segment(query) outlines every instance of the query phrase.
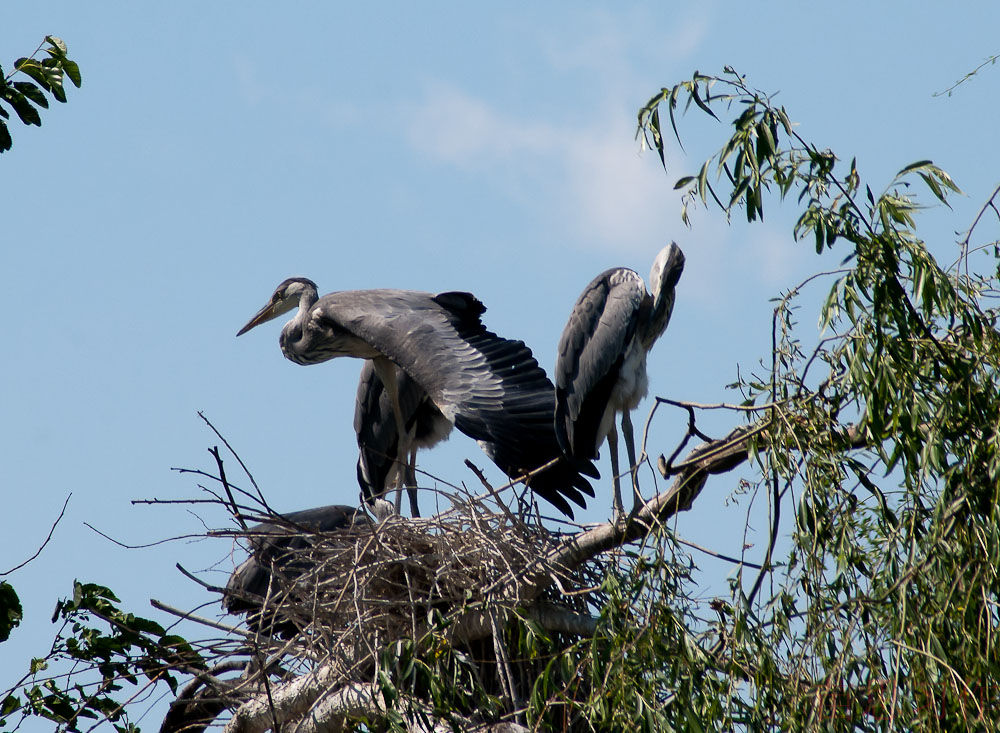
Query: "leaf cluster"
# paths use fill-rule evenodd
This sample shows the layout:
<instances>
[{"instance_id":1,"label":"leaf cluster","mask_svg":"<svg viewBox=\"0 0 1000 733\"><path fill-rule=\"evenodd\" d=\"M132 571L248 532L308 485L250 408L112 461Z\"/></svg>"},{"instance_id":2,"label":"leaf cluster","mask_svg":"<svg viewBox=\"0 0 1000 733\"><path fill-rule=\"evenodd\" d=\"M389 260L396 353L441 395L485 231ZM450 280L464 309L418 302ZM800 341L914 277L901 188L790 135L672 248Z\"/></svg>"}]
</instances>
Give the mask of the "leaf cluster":
<instances>
[{"instance_id":1,"label":"leaf cluster","mask_svg":"<svg viewBox=\"0 0 1000 733\"><path fill-rule=\"evenodd\" d=\"M205 668L200 655L185 639L169 632L158 623L121 610L119 601L108 588L94 584L75 582L72 597L58 602L52 619L61 626L50 650L45 656L32 659L28 674L2 696L0 703L0 730L16 729L26 717L40 717L56 724L56 730L77 731L84 721L110 721L118 731L139 731L127 718L127 706L162 682L176 694L178 673L192 673Z\"/></svg>"},{"instance_id":2,"label":"leaf cluster","mask_svg":"<svg viewBox=\"0 0 1000 733\"><path fill-rule=\"evenodd\" d=\"M12 139L7 122L10 118L10 110L14 112L23 124L41 126L40 110L49 108L48 94L62 104L67 101L64 85L66 76L79 89L82 80L78 64L68 58L66 44L57 36L46 36L41 46L29 57L21 57L14 62L13 71L6 75L0 66L0 154L12 148ZM29 80L18 79L17 74L25 75ZM46 55L40 59L36 58L40 52Z\"/></svg>"},{"instance_id":3,"label":"leaf cluster","mask_svg":"<svg viewBox=\"0 0 1000 733\"><path fill-rule=\"evenodd\" d=\"M23 611L18 597L12 585L3 580L0 584L0 642L6 641L9 637L11 631L20 624L23 617Z\"/></svg>"},{"instance_id":4,"label":"leaf cluster","mask_svg":"<svg viewBox=\"0 0 1000 733\"><path fill-rule=\"evenodd\" d=\"M989 711L1000 698L995 680L1000 664L996 633L1000 625L1000 514L1000 335L997 331L997 249L994 242L970 246L979 217L960 242L956 263L942 267L918 232L918 216L926 207L914 192L919 184L943 213L958 187L947 173L926 159L904 167L879 195L865 184L854 160L846 165L831 152L804 141L784 110L729 68L720 78L700 75L656 94L639 113L639 135L666 160L659 111L665 106L679 143L676 109L699 109L718 121L724 110L732 112L730 139L694 175L681 177L676 185L685 191L683 217L692 202L715 203L727 216L742 206L750 222L762 219L769 194L795 199L802 210L792 236L812 241L818 254L841 248L840 267L812 279L830 285L821 309L819 334L803 344L794 313L807 284L792 289L775 304L771 354L760 375L739 383L748 404L766 404L755 449L756 487L768 498L773 524L765 569L748 593L741 580L734 583L733 616L725 657L746 685L733 693L750 708L753 726L849 729L994 729ZM784 563L773 562L772 550L783 526L792 543ZM977 274L973 253L995 255ZM780 525L782 504L792 504L791 526ZM755 597L766 574L773 590L769 596Z\"/></svg>"}]
</instances>

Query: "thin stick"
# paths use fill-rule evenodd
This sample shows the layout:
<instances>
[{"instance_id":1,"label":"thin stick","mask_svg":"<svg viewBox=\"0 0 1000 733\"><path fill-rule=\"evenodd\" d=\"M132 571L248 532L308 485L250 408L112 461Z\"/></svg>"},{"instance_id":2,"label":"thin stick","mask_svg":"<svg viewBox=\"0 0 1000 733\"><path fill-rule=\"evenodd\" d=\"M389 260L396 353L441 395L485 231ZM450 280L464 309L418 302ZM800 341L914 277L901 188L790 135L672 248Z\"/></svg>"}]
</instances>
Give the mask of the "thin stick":
<instances>
[{"instance_id":1,"label":"thin stick","mask_svg":"<svg viewBox=\"0 0 1000 733\"><path fill-rule=\"evenodd\" d=\"M116 545L125 549L144 549L170 543L178 540L193 539L203 539L205 535L201 534L189 534L172 537L144 544L132 545L119 541L98 529L87 522L83 522L84 525L102 537Z\"/></svg>"},{"instance_id":2,"label":"thin stick","mask_svg":"<svg viewBox=\"0 0 1000 733\"><path fill-rule=\"evenodd\" d=\"M698 544L675 536L674 539L679 543L695 549L703 553L731 563L761 570L763 566L743 559L735 558L713 551Z\"/></svg>"},{"instance_id":3,"label":"thin stick","mask_svg":"<svg viewBox=\"0 0 1000 733\"><path fill-rule=\"evenodd\" d=\"M154 599L150 599L150 604L157 609L178 617L183 620L190 620L209 627L247 637L252 636L249 632L243 629L212 620L196 615L192 612L186 612Z\"/></svg>"},{"instance_id":4,"label":"thin stick","mask_svg":"<svg viewBox=\"0 0 1000 733\"><path fill-rule=\"evenodd\" d=\"M59 514L51 526L46 538L33 555L21 563L7 571L0 573L0 577L9 575L25 566L39 556L51 539L56 527L64 516L67 506L72 494L71 492L66 498Z\"/></svg>"},{"instance_id":5,"label":"thin stick","mask_svg":"<svg viewBox=\"0 0 1000 733\"><path fill-rule=\"evenodd\" d=\"M213 446L209 451L216 461L220 480L226 493L229 503L229 508L235 519L240 525L242 529L247 530L247 525L240 513L231 489L227 480L223 463L217 446ZM252 476L251 481L253 482Z\"/></svg>"},{"instance_id":6,"label":"thin stick","mask_svg":"<svg viewBox=\"0 0 1000 733\"><path fill-rule=\"evenodd\" d=\"M266 502L260 489L251 473L236 451L232 447L226 439L206 417L202 411L197 411L199 416L219 438L237 461L255 489L261 502L266 506Z\"/></svg>"}]
</instances>

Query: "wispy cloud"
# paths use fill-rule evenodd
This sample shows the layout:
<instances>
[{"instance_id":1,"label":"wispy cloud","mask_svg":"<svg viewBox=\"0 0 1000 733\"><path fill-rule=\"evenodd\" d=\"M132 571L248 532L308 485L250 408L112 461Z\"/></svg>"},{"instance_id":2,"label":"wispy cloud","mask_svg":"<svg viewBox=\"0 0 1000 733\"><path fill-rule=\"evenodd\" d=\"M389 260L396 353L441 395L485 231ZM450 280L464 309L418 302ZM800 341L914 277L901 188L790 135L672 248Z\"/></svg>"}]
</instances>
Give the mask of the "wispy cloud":
<instances>
[{"instance_id":1,"label":"wispy cloud","mask_svg":"<svg viewBox=\"0 0 1000 733\"><path fill-rule=\"evenodd\" d=\"M543 216L555 231L562 229L578 245L602 251L649 253L650 247L671 239L670 232L681 232L677 199L655 153L642 152L635 138L635 108L651 88L658 88L671 65L691 52L705 36L708 18L697 12L676 20L671 33L650 38L649 28L664 26L654 22L645 9L623 13L585 12L566 19L575 29L549 37L539 28L533 41L541 55L532 55L532 62L547 64L552 74L584 73L592 80L592 93L556 122L549 115L541 119L513 112L481 94L473 94L445 81L429 82L408 111L407 137L412 147L423 154L505 190L513 200L544 209ZM678 161L668 159L668 169L677 170Z\"/></svg>"},{"instance_id":2,"label":"wispy cloud","mask_svg":"<svg viewBox=\"0 0 1000 733\"><path fill-rule=\"evenodd\" d=\"M569 228L576 241L594 247L649 249L649 241L661 239L668 219L677 217L670 187L654 154L641 155L634 134L633 117L624 111L604 110L601 119L590 119L585 126L566 127L510 115L481 98L470 95L454 87L439 82L428 87L422 99L410 110L408 134L412 147L437 160L502 184L512 176L520 181L530 180L544 189L544 195L532 197L535 203L543 206Z\"/></svg>"}]
</instances>

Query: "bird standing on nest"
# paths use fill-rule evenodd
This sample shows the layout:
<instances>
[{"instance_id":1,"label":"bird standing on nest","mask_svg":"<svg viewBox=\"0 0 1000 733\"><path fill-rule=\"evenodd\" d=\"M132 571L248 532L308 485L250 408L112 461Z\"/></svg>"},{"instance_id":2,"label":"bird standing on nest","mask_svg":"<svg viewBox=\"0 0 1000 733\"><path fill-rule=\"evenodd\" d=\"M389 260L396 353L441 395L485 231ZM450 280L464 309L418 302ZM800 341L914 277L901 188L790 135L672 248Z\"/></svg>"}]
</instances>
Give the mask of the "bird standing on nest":
<instances>
[{"instance_id":1,"label":"bird standing on nest","mask_svg":"<svg viewBox=\"0 0 1000 733\"><path fill-rule=\"evenodd\" d=\"M419 517L415 463L417 450L429 448L448 438L453 426L430 400L425 392L400 367L394 367L399 405L406 433L401 437L397 429L393 406L382 381L375 372L373 361L366 360L362 368L356 400L354 423L359 450L357 469L358 481L365 501L375 508L376 516L382 519L391 509L384 505L386 494L393 488L397 489L394 511L399 514L402 491L399 487L406 486L412 517Z\"/></svg>"},{"instance_id":2,"label":"bird standing on nest","mask_svg":"<svg viewBox=\"0 0 1000 733\"><path fill-rule=\"evenodd\" d=\"M555 429L562 451L574 461L596 459L601 446L607 437L612 465L615 514L620 517L624 513L621 496L615 413L621 413L621 423L629 458L635 508L643 502L638 487L635 441L630 413L649 390L646 369L647 353L667 327L674 306L675 289L684 267L684 254L674 242L659 252L651 269L648 293L639 273L627 268L612 268L598 275L579 296L560 339L555 371L556 391Z\"/></svg>"},{"instance_id":3,"label":"bird standing on nest","mask_svg":"<svg viewBox=\"0 0 1000 733\"><path fill-rule=\"evenodd\" d=\"M493 460L513 477L523 476L554 460L555 464L527 480L529 488L567 515L574 516L569 501L585 507L585 496L593 496L593 489L581 473L598 476L590 460L580 460L573 464L563 461L553 426L554 404L553 386L523 342L504 339L487 330L480 319L486 307L471 294L463 292L428 293L399 290L342 291L319 297L316 284L306 278L291 278L281 283L263 308L238 332L238 336L297 307L297 314L283 327L279 342L285 357L301 365L316 364L342 355L371 360L374 374L380 379L390 400L398 436L409 436L400 403L396 366L418 385L446 420L481 443ZM403 444L397 455L407 455L412 447Z\"/></svg>"}]
</instances>

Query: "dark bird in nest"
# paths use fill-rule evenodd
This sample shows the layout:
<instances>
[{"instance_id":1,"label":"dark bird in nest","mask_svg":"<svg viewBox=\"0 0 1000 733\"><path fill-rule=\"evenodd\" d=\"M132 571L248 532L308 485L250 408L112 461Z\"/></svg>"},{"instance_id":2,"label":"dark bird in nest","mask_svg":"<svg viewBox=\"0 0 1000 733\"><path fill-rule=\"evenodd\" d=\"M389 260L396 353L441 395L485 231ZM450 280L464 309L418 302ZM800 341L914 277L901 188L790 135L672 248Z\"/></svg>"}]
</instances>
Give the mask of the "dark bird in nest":
<instances>
[{"instance_id":1,"label":"dark bird in nest","mask_svg":"<svg viewBox=\"0 0 1000 733\"><path fill-rule=\"evenodd\" d=\"M325 534L370 524L370 519L360 510L351 506L332 505L277 515L274 519L251 526L245 532L251 548L251 556L235 569L227 584L222 601L224 609L233 614L246 614L248 629L265 635L291 637L301 630L281 610L282 602L288 590L295 586L296 581L316 567L306 551Z\"/></svg>"}]
</instances>

